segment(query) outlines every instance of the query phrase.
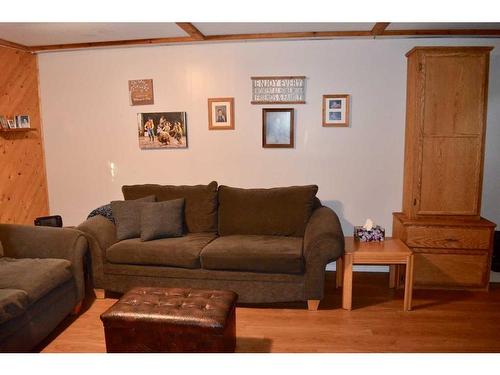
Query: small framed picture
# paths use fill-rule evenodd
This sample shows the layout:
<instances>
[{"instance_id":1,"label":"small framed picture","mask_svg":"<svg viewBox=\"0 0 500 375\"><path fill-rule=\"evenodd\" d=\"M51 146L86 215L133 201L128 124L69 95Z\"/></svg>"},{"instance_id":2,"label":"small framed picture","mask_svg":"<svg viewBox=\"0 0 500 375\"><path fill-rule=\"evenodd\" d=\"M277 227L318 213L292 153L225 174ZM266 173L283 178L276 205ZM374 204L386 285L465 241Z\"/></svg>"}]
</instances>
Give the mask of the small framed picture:
<instances>
[{"instance_id":1,"label":"small framed picture","mask_svg":"<svg viewBox=\"0 0 500 375\"><path fill-rule=\"evenodd\" d=\"M290 108L265 108L262 110L263 120L262 147L266 148L294 148L294 109Z\"/></svg>"},{"instance_id":2,"label":"small framed picture","mask_svg":"<svg viewBox=\"0 0 500 375\"><path fill-rule=\"evenodd\" d=\"M235 130L234 109L234 98L209 98L208 101L209 130Z\"/></svg>"},{"instance_id":3,"label":"small framed picture","mask_svg":"<svg viewBox=\"0 0 500 375\"><path fill-rule=\"evenodd\" d=\"M30 128L30 119L28 115L19 115L15 117L16 127L19 128Z\"/></svg>"},{"instance_id":4,"label":"small framed picture","mask_svg":"<svg viewBox=\"0 0 500 375\"><path fill-rule=\"evenodd\" d=\"M3 129L8 129L9 127L8 121L6 117L4 116L0 116L0 127Z\"/></svg>"},{"instance_id":5,"label":"small framed picture","mask_svg":"<svg viewBox=\"0 0 500 375\"><path fill-rule=\"evenodd\" d=\"M339 94L337 95L323 95L323 99L322 122L324 127L349 127L350 103L349 104L350 98L348 94Z\"/></svg>"},{"instance_id":6,"label":"small framed picture","mask_svg":"<svg viewBox=\"0 0 500 375\"><path fill-rule=\"evenodd\" d=\"M8 122L8 128L13 129L17 128L16 127L16 121L13 119L9 119L7 120Z\"/></svg>"},{"instance_id":7,"label":"small framed picture","mask_svg":"<svg viewBox=\"0 0 500 375\"><path fill-rule=\"evenodd\" d=\"M131 106L142 105L150 105L154 104L153 79L140 79L138 80L129 80L129 90L130 104Z\"/></svg>"}]
</instances>

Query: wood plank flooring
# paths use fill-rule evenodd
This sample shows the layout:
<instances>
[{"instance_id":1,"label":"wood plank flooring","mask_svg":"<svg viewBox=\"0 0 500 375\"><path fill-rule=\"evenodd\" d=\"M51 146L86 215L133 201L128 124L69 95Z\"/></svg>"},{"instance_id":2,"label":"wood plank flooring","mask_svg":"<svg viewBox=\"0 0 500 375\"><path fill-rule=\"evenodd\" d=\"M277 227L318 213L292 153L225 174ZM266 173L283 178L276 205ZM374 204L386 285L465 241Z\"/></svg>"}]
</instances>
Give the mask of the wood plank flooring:
<instances>
[{"instance_id":1,"label":"wood plank flooring","mask_svg":"<svg viewBox=\"0 0 500 375\"><path fill-rule=\"evenodd\" d=\"M441 291L414 290L414 311L403 313L403 291L388 289L388 273L354 273L353 290L353 311L341 310L341 289L334 289L335 272L327 272L327 285L325 298L316 312L307 311L305 303L276 304L263 306L247 305L237 307L237 352L500 352L500 284L491 284L490 292ZM56 333L44 343L43 352L105 352L104 334L99 316L117 300L115 299L94 300L86 311L76 318L68 318Z\"/></svg>"}]
</instances>

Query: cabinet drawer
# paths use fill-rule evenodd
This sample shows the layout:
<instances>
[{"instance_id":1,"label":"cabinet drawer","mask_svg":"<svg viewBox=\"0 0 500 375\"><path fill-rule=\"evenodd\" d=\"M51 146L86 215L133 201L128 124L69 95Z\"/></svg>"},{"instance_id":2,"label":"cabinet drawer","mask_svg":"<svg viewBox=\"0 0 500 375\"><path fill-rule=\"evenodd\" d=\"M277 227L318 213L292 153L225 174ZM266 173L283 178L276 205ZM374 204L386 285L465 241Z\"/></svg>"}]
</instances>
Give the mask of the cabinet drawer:
<instances>
[{"instance_id":1,"label":"cabinet drawer","mask_svg":"<svg viewBox=\"0 0 500 375\"><path fill-rule=\"evenodd\" d=\"M490 244L490 239L491 233L489 229L483 228L444 227L438 226L433 227L419 226L411 226L407 228L407 244L409 247L432 248L468 249L488 249Z\"/></svg>"},{"instance_id":2,"label":"cabinet drawer","mask_svg":"<svg viewBox=\"0 0 500 375\"><path fill-rule=\"evenodd\" d=\"M414 253L414 285L417 287L431 287L458 288L462 287L479 288L483 288L488 285L489 277L489 265L487 252L483 253L479 252L475 254L445 253Z\"/></svg>"}]
</instances>

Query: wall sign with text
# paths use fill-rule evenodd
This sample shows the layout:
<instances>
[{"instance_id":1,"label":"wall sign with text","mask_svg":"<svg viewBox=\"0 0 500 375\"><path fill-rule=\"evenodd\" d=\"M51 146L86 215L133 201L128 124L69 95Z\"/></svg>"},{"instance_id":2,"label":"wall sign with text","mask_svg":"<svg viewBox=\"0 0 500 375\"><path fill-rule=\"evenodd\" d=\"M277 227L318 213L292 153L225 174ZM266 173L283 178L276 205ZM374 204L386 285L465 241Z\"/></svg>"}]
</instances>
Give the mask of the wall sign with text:
<instances>
[{"instance_id":1,"label":"wall sign with text","mask_svg":"<svg viewBox=\"0 0 500 375\"><path fill-rule=\"evenodd\" d=\"M137 105L149 105L154 104L153 81L152 79L142 79L138 80L129 80L129 85L130 105L134 106Z\"/></svg>"},{"instance_id":2,"label":"wall sign with text","mask_svg":"<svg viewBox=\"0 0 500 375\"><path fill-rule=\"evenodd\" d=\"M269 77L251 77L252 83L252 99L251 104L281 104L285 103L292 104L305 104L305 86L306 76L271 76Z\"/></svg>"}]
</instances>

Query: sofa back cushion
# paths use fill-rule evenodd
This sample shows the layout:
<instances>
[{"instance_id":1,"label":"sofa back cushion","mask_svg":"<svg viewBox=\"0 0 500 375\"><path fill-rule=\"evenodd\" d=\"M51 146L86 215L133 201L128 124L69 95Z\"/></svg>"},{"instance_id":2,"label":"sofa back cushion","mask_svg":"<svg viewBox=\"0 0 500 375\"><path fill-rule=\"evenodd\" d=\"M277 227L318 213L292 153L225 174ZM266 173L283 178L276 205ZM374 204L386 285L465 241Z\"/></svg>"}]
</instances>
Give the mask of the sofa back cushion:
<instances>
[{"instance_id":1,"label":"sofa back cushion","mask_svg":"<svg viewBox=\"0 0 500 375\"><path fill-rule=\"evenodd\" d=\"M177 186L171 185L157 185L153 184L137 185L126 185L122 187L122 190L125 200L137 199L145 196L154 195L157 202L183 198L185 199L184 214L184 223L186 231L191 233L208 232L217 232L217 182L213 181L207 185L196 185L192 186L182 185Z\"/></svg>"},{"instance_id":2,"label":"sofa back cushion","mask_svg":"<svg viewBox=\"0 0 500 375\"><path fill-rule=\"evenodd\" d=\"M221 236L238 234L259 235L274 235L303 237L307 223L315 205L315 196L319 187L315 185L307 185L265 189L244 189L225 186L219 186L219 232Z\"/></svg>"}]
</instances>

